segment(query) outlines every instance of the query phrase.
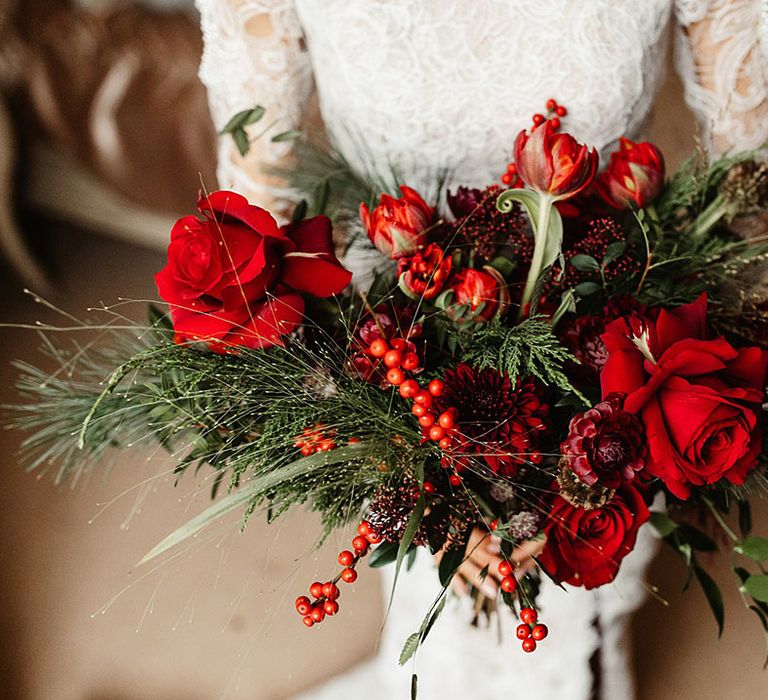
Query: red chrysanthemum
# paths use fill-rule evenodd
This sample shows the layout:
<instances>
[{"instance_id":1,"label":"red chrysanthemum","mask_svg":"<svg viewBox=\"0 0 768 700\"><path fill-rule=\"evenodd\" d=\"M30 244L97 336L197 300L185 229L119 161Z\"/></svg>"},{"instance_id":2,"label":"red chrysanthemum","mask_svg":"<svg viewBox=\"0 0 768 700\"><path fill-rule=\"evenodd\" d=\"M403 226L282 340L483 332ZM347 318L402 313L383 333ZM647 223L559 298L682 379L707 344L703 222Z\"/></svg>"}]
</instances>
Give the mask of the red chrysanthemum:
<instances>
[{"instance_id":1,"label":"red chrysanthemum","mask_svg":"<svg viewBox=\"0 0 768 700\"><path fill-rule=\"evenodd\" d=\"M643 468L646 451L644 431L638 417L623 411L621 395L613 394L587 411L576 415L570 422L568 435L561 446L561 450L571 470L585 483L591 486L597 484L609 489L615 489L634 478L636 472Z\"/></svg>"},{"instance_id":2,"label":"red chrysanthemum","mask_svg":"<svg viewBox=\"0 0 768 700\"><path fill-rule=\"evenodd\" d=\"M546 430L549 406L543 401L539 385L528 379L513 383L507 375L490 368L476 370L466 364L460 364L454 369L447 371L444 378L445 384L443 393L436 402L440 412L455 409L457 430L454 436L454 444L447 456L457 468L469 468L480 459L495 473L513 475L519 465L541 462L542 455L539 450L541 433Z\"/></svg>"}]
</instances>

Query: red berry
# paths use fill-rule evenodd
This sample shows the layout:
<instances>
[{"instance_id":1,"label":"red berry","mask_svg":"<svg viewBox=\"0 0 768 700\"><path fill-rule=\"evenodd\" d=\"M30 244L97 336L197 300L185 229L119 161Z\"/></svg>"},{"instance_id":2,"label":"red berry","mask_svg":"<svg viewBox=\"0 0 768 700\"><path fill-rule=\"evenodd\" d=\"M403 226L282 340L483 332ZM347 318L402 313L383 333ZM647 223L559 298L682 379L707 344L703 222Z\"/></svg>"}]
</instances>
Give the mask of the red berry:
<instances>
[{"instance_id":1,"label":"red berry","mask_svg":"<svg viewBox=\"0 0 768 700\"><path fill-rule=\"evenodd\" d=\"M568 112L567 111L566 107L560 105L556 107L555 111L557 115L557 116L562 117L566 116Z\"/></svg>"},{"instance_id":2,"label":"red berry","mask_svg":"<svg viewBox=\"0 0 768 700\"><path fill-rule=\"evenodd\" d=\"M305 446L301 448L301 452L302 456L309 456L315 453L315 448L309 445L305 445Z\"/></svg>"},{"instance_id":3,"label":"red berry","mask_svg":"<svg viewBox=\"0 0 768 700\"><path fill-rule=\"evenodd\" d=\"M435 397L439 397L443 393L444 387L444 382L439 379L435 379L430 381L428 386L428 390L431 395Z\"/></svg>"},{"instance_id":4,"label":"red berry","mask_svg":"<svg viewBox=\"0 0 768 700\"><path fill-rule=\"evenodd\" d=\"M439 440L439 447L443 450L447 450L451 447L453 442L450 437L446 436Z\"/></svg>"},{"instance_id":5,"label":"red berry","mask_svg":"<svg viewBox=\"0 0 768 700\"><path fill-rule=\"evenodd\" d=\"M545 117L541 114L538 113L533 115L533 122L535 126L539 126L540 125L545 121Z\"/></svg>"},{"instance_id":6,"label":"red berry","mask_svg":"<svg viewBox=\"0 0 768 700\"><path fill-rule=\"evenodd\" d=\"M531 631L531 635L536 641L540 641L546 638L548 634L548 629L546 625L542 624L536 624Z\"/></svg>"},{"instance_id":7,"label":"red berry","mask_svg":"<svg viewBox=\"0 0 768 700\"><path fill-rule=\"evenodd\" d=\"M341 566L348 567L353 563L354 559L354 554L348 550L344 550L339 553L338 562Z\"/></svg>"},{"instance_id":8,"label":"red berry","mask_svg":"<svg viewBox=\"0 0 768 700\"><path fill-rule=\"evenodd\" d=\"M424 406L420 404L414 404L411 410L413 415L420 417L424 415L428 412L428 409Z\"/></svg>"},{"instance_id":9,"label":"red berry","mask_svg":"<svg viewBox=\"0 0 768 700\"><path fill-rule=\"evenodd\" d=\"M404 370L411 371L416 370L420 364L420 360L418 354L414 352L407 352L403 357L402 362L402 366Z\"/></svg>"},{"instance_id":10,"label":"red berry","mask_svg":"<svg viewBox=\"0 0 768 700\"><path fill-rule=\"evenodd\" d=\"M341 579L346 583L352 583L356 581L357 577L357 573L354 569L346 568L341 573Z\"/></svg>"},{"instance_id":11,"label":"red berry","mask_svg":"<svg viewBox=\"0 0 768 700\"><path fill-rule=\"evenodd\" d=\"M394 368L400 366L403 358L402 352L398 350L390 350L386 352L383 358L384 364L389 368Z\"/></svg>"},{"instance_id":12,"label":"red berry","mask_svg":"<svg viewBox=\"0 0 768 700\"><path fill-rule=\"evenodd\" d=\"M514 593L517 588L517 580L512 576L507 575L503 577L500 583L500 587L504 592L509 594Z\"/></svg>"},{"instance_id":13,"label":"red berry","mask_svg":"<svg viewBox=\"0 0 768 700\"><path fill-rule=\"evenodd\" d=\"M415 397L420 390L419 384L416 380L412 379L408 379L402 383L399 387L399 392L402 398L409 399Z\"/></svg>"},{"instance_id":14,"label":"red berry","mask_svg":"<svg viewBox=\"0 0 768 700\"><path fill-rule=\"evenodd\" d=\"M509 175L511 174L505 172L505 173L501 175L500 181L505 185L509 185L512 181L512 175Z\"/></svg>"},{"instance_id":15,"label":"red berry","mask_svg":"<svg viewBox=\"0 0 768 700\"><path fill-rule=\"evenodd\" d=\"M369 543L373 545L378 544L382 541L382 536L378 533L374 531L370 531L366 538Z\"/></svg>"},{"instance_id":16,"label":"red berry","mask_svg":"<svg viewBox=\"0 0 768 700\"><path fill-rule=\"evenodd\" d=\"M516 635L518 639L522 640L527 638L531 636L531 629L528 625L524 624L519 624L516 628Z\"/></svg>"},{"instance_id":17,"label":"red berry","mask_svg":"<svg viewBox=\"0 0 768 700\"><path fill-rule=\"evenodd\" d=\"M323 607L325 614L331 616L335 615L339 611L339 606L336 600L326 600Z\"/></svg>"},{"instance_id":18,"label":"red berry","mask_svg":"<svg viewBox=\"0 0 768 700\"><path fill-rule=\"evenodd\" d=\"M347 442L350 445L355 444L359 444L361 441L361 439L353 436L348 439Z\"/></svg>"},{"instance_id":19,"label":"red berry","mask_svg":"<svg viewBox=\"0 0 768 700\"><path fill-rule=\"evenodd\" d=\"M546 105L546 109L549 111L554 111L557 107L558 106L556 100L552 98L551 98L547 100Z\"/></svg>"},{"instance_id":20,"label":"red berry","mask_svg":"<svg viewBox=\"0 0 768 700\"><path fill-rule=\"evenodd\" d=\"M297 612L303 616L308 614L311 609L311 602L309 598L305 596L301 596L296 599L295 605Z\"/></svg>"},{"instance_id":21,"label":"red berry","mask_svg":"<svg viewBox=\"0 0 768 700\"><path fill-rule=\"evenodd\" d=\"M398 386L405 381L405 376L403 371L399 368L392 368L387 371L386 376L387 381L394 386Z\"/></svg>"},{"instance_id":22,"label":"red berry","mask_svg":"<svg viewBox=\"0 0 768 700\"><path fill-rule=\"evenodd\" d=\"M306 615L303 619L303 622L308 628L313 626L314 625L314 621L310 615Z\"/></svg>"},{"instance_id":23,"label":"red berry","mask_svg":"<svg viewBox=\"0 0 768 700\"><path fill-rule=\"evenodd\" d=\"M445 432L443 428L438 425L433 425L429 431L429 438L433 441L438 442L445 436Z\"/></svg>"},{"instance_id":24,"label":"red berry","mask_svg":"<svg viewBox=\"0 0 768 700\"><path fill-rule=\"evenodd\" d=\"M493 519L489 525L489 528L491 532L495 531L498 527L499 523L499 519L498 518L494 519Z\"/></svg>"},{"instance_id":25,"label":"red berry","mask_svg":"<svg viewBox=\"0 0 768 700\"><path fill-rule=\"evenodd\" d=\"M460 485L461 485L462 481L461 477L458 474L454 473L449 476L449 482L452 486L456 487Z\"/></svg>"},{"instance_id":26,"label":"red berry","mask_svg":"<svg viewBox=\"0 0 768 700\"><path fill-rule=\"evenodd\" d=\"M418 404L422 405L428 408L432 405L433 401L433 397L428 391L424 390L420 390L414 398L414 402Z\"/></svg>"},{"instance_id":27,"label":"red berry","mask_svg":"<svg viewBox=\"0 0 768 700\"><path fill-rule=\"evenodd\" d=\"M335 449L336 445L333 439L325 439L320 442L317 448L319 452L326 452Z\"/></svg>"},{"instance_id":28,"label":"red berry","mask_svg":"<svg viewBox=\"0 0 768 700\"><path fill-rule=\"evenodd\" d=\"M438 421L440 426L444 428L445 430L449 430L454 427L455 424L454 415L450 412L447 411L440 414Z\"/></svg>"},{"instance_id":29,"label":"red berry","mask_svg":"<svg viewBox=\"0 0 768 700\"><path fill-rule=\"evenodd\" d=\"M538 618L537 611L529 607L527 607L520 610L520 619L525 623L530 625L534 625Z\"/></svg>"},{"instance_id":30,"label":"red berry","mask_svg":"<svg viewBox=\"0 0 768 700\"><path fill-rule=\"evenodd\" d=\"M339 597L340 593L339 589L334 583L329 581L323 587L323 594L327 599L334 600Z\"/></svg>"},{"instance_id":31,"label":"red berry","mask_svg":"<svg viewBox=\"0 0 768 700\"><path fill-rule=\"evenodd\" d=\"M425 492L428 493L433 493L437 490L436 489L435 485L431 482L427 481L425 481L423 487Z\"/></svg>"},{"instance_id":32,"label":"red berry","mask_svg":"<svg viewBox=\"0 0 768 700\"><path fill-rule=\"evenodd\" d=\"M556 131L560 128L561 124L560 120L558 117L554 117L549 121L551 121L552 129Z\"/></svg>"},{"instance_id":33,"label":"red berry","mask_svg":"<svg viewBox=\"0 0 768 700\"><path fill-rule=\"evenodd\" d=\"M361 536L365 537L371 532L371 528L370 524L366 519L360 522L357 528L357 533Z\"/></svg>"},{"instance_id":34,"label":"red berry","mask_svg":"<svg viewBox=\"0 0 768 700\"><path fill-rule=\"evenodd\" d=\"M433 414L429 413L425 413L425 414L419 417L418 421L420 426L424 428L429 428L435 423L435 419Z\"/></svg>"},{"instance_id":35,"label":"red berry","mask_svg":"<svg viewBox=\"0 0 768 700\"><path fill-rule=\"evenodd\" d=\"M402 338L397 337L390 340L390 344L393 349L401 351L405 351L407 347L407 341Z\"/></svg>"},{"instance_id":36,"label":"red berry","mask_svg":"<svg viewBox=\"0 0 768 700\"><path fill-rule=\"evenodd\" d=\"M379 338L375 340L370 344L369 349L370 354L375 357L380 358L384 356L389 349L389 345L387 343L384 339Z\"/></svg>"},{"instance_id":37,"label":"red berry","mask_svg":"<svg viewBox=\"0 0 768 700\"><path fill-rule=\"evenodd\" d=\"M323 594L323 584L320 582L313 582L309 588L310 595L314 598L320 598Z\"/></svg>"},{"instance_id":38,"label":"red berry","mask_svg":"<svg viewBox=\"0 0 768 700\"><path fill-rule=\"evenodd\" d=\"M535 640L531 636L522 641L522 648L526 653L530 653L536 650L537 644Z\"/></svg>"},{"instance_id":39,"label":"red berry","mask_svg":"<svg viewBox=\"0 0 768 700\"><path fill-rule=\"evenodd\" d=\"M323 607L318 605L313 608L310 614L311 619L316 623L322 622L325 616L325 613Z\"/></svg>"},{"instance_id":40,"label":"red berry","mask_svg":"<svg viewBox=\"0 0 768 700\"><path fill-rule=\"evenodd\" d=\"M498 571L501 576L508 576L512 574L513 568L510 562L506 560L502 560L498 566Z\"/></svg>"},{"instance_id":41,"label":"red berry","mask_svg":"<svg viewBox=\"0 0 768 700\"><path fill-rule=\"evenodd\" d=\"M507 167L507 172L513 175L517 173L517 164L514 162L510 162Z\"/></svg>"},{"instance_id":42,"label":"red berry","mask_svg":"<svg viewBox=\"0 0 768 700\"><path fill-rule=\"evenodd\" d=\"M365 552L367 549L369 544L366 538L363 536L358 535L352 539L352 545L356 552Z\"/></svg>"}]
</instances>

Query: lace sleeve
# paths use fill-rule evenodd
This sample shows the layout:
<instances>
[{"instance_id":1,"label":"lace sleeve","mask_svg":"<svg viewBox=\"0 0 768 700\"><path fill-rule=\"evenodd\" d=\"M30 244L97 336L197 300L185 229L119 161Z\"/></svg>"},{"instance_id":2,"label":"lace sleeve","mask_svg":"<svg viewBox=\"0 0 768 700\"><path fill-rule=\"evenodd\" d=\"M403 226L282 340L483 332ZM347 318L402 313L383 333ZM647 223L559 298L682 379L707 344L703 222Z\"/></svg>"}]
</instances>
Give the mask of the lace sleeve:
<instances>
[{"instance_id":1,"label":"lace sleeve","mask_svg":"<svg viewBox=\"0 0 768 700\"><path fill-rule=\"evenodd\" d=\"M312 72L300 25L291 0L196 0L201 16L204 45L200 76L208 91L208 99L215 126L219 129L237 112L260 104L267 109L264 118L251 128L251 137L257 137L246 157L241 157L229 136L220 138L217 170L219 185L239 192L264 206L269 206L286 195L275 179L265 174L265 166L276 164L286 157L291 148L289 143L273 143L271 136L300 126L303 112L312 90Z\"/></svg>"},{"instance_id":2,"label":"lace sleeve","mask_svg":"<svg viewBox=\"0 0 768 700\"><path fill-rule=\"evenodd\" d=\"M685 83L686 100L701 122L704 131L705 145L711 152L722 153L731 149L744 150L760 147L768 138L768 0L677 0L678 31L677 52L678 68Z\"/></svg>"}]
</instances>

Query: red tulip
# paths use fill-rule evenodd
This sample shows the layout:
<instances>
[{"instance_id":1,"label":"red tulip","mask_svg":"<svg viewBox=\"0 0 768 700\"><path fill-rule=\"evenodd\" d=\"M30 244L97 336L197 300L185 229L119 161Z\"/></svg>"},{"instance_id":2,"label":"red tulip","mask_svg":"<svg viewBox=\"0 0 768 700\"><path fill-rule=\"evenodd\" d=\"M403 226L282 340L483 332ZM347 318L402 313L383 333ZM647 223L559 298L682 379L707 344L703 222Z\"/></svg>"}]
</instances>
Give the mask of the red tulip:
<instances>
[{"instance_id":1,"label":"red tulip","mask_svg":"<svg viewBox=\"0 0 768 700\"><path fill-rule=\"evenodd\" d=\"M499 272L492 267L486 265L482 270L469 268L462 270L453 277L450 288L453 292L451 304L446 310L449 316L453 318L458 323L466 323L470 321L477 323L484 323L505 311L509 301L509 292L507 284Z\"/></svg>"},{"instance_id":2,"label":"red tulip","mask_svg":"<svg viewBox=\"0 0 768 700\"><path fill-rule=\"evenodd\" d=\"M557 200L567 199L577 194L590 184L594 178L597 169L598 157L597 151L579 143L569 134L556 132L550 119L528 133L522 130L515 141L515 155L518 172L527 186Z\"/></svg>"},{"instance_id":3,"label":"red tulip","mask_svg":"<svg viewBox=\"0 0 768 700\"><path fill-rule=\"evenodd\" d=\"M398 262L399 280L400 286L404 293L415 299L421 298L427 300L434 298L443 288L452 269L452 259L448 256L435 244L429 244L424 250L408 258L402 257Z\"/></svg>"},{"instance_id":4,"label":"red tulip","mask_svg":"<svg viewBox=\"0 0 768 700\"><path fill-rule=\"evenodd\" d=\"M657 147L648 142L636 143L621 137L619 149L611 154L609 165L595 180L595 190L608 204L617 209L627 208L633 204L640 208L650 203L658 196L663 184L665 173L663 156Z\"/></svg>"},{"instance_id":5,"label":"red tulip","mask_svg":"<svg viewBox=\"0 0 768 700\"><path fill-rule=\"evenodd\" d=\"M406 186L400 186L402 196L397 199L387 194L383 194L378 205L371 212L364 203L360 205L360 214L362 222L372 243L383 254L395 259L413 254L427 243L427 230L433 221L434 211L416 191Z\"/></svg>"}]
</instances>

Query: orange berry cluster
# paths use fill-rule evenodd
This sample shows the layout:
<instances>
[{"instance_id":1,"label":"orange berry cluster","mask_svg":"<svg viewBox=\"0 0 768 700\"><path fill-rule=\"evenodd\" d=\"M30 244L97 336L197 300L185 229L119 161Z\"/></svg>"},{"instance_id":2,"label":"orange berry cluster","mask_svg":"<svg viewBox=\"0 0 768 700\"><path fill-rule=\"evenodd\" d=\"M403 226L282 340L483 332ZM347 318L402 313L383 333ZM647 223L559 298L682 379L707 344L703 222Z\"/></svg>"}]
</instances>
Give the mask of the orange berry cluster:
<instances>
[{"instance_id":1,"label":"orange berry cluster","mask_svg":"<svg viewBox=\"0 0 768 700\"><path fill-rule=\"evenodd\" d=\"M385 377L388 382L395 386L401 385L406 379L405 372L411 372L419 369L421 361L417 352L408 349L414 345L403 338L395 337L388 341L379 337L368 346L368 354L382 362L387 369Z\"/></svg>"},{"instance_id":2,"label":"orange berry cluster","mask_svg":"<svg viewBox=\"0 0 768 700\"><path fill-rule=\"evenodd\" d=\"M368 522L364 520L358 525L357 534L352 541L352 547L354 551L346 550L341 551L338 556L338 562L344 568L334 579L326 582L313 582L308 589L311 597L303 596L298 597L295 602L295 608L302 617L305 626L310 627L323 621L325 617L335 615L339 609L338 599L340 595L340 590L336 584L341 580L350 584L356 581L357 577L355 567L359 560L367 554L371 545L379 544L383 538L373 530Z\"/></svg>"},{"instance_id":3,"label":"orange berry cluster","mask_svg":"<svg viewBox=\"0 0 768 700\"><path fill-rule=\"evenodd\" d=\"M546 121L549 120L552 126L553 130L558 131L561 125L561 118L566 116L568 112L566 107L558 104L555 99L551 98L546 101L546 115L539 113L534 114L532 118L534 128L538 127ZM507 170L500 178L502 183L507 186L513 188L522 186L523 184L517 173L517 166L515 162L510 162L507 166Z\"/></svg>"},{"instance_id":4,"label":"orange berry cluster","mask_svg":"<svg viewBox=\"0 0 768 700\"><path fill-rule=\"evenodd\" d=\"M294 439L294 446L301 451L302 456L308 456L318 452L324 452L332 450L336 447L335 436L336 438L336 431L332 429L327 431L325 424L317 422L313 427L304 429L301 435Z\"/></svg>"},{"instance_id":5,"label":"orange berry cluster","mask_svg":"<svg viewBox=\"0 0 768 700\"><path fill-rule=\"evenodd\" d=\"M533 608L527 607L521 609L520 614L521 623L516 627L516 635L518 639L522 640L522 649L527 653L531 653L537 648L537 644L548 636L548 629L546 625L537 622L538 618L537 612Z\"/></svg>"}]
</instances>

